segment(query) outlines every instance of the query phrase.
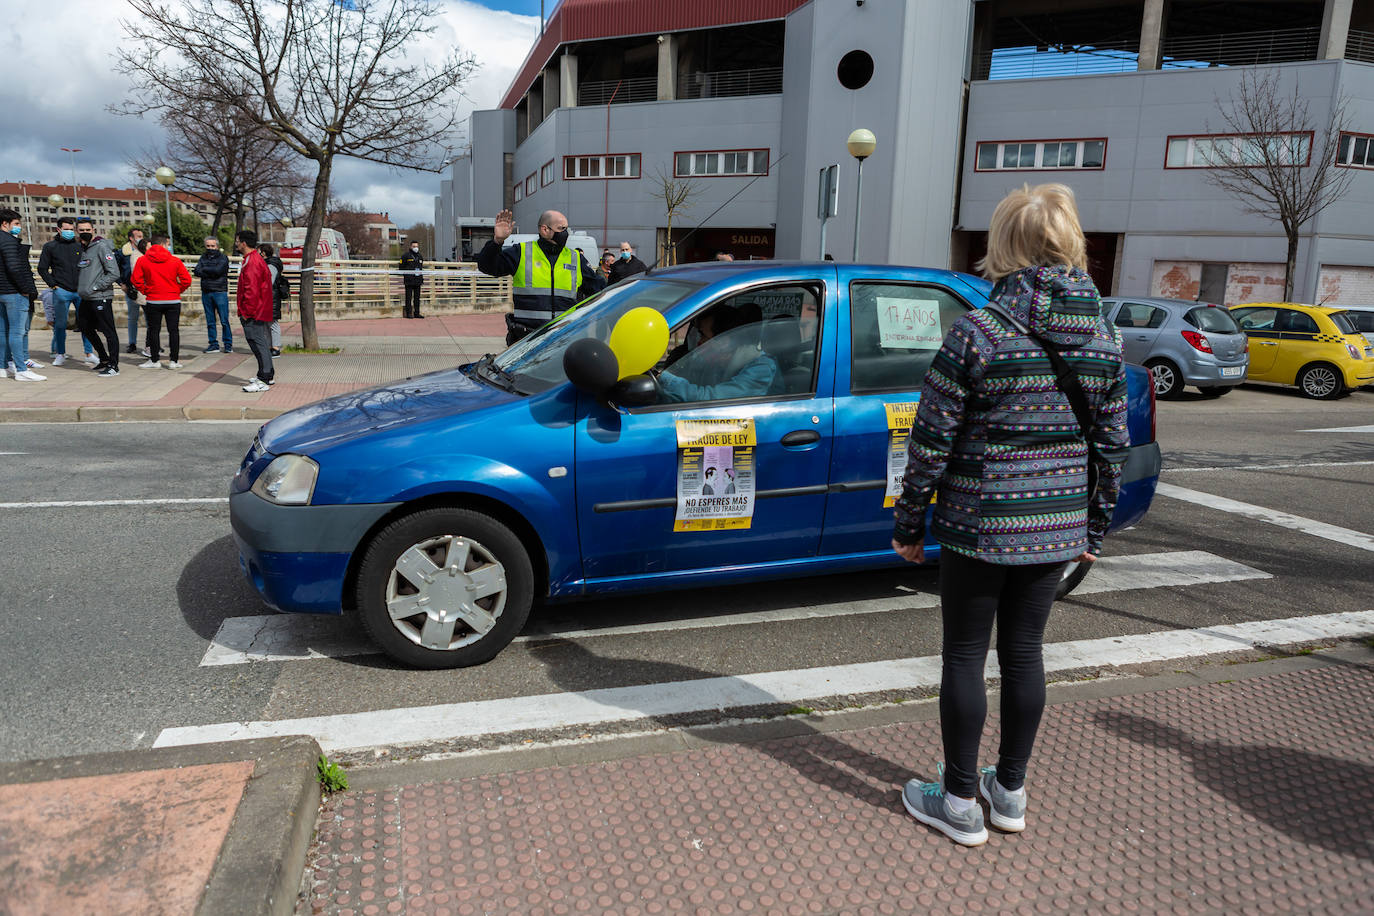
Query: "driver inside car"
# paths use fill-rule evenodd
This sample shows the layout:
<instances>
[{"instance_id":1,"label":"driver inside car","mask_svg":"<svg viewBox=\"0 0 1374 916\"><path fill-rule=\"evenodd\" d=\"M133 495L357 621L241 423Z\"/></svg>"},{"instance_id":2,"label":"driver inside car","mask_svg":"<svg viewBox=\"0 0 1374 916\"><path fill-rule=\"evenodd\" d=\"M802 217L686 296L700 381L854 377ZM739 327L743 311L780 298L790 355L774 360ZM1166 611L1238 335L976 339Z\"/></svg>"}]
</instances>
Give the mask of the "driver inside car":
<instances>
[{"instance_id":1,"label":"driver inside car","mask_svg":"<svg viewBox=\"0 0 1374 916\"><path fill-rule=\"evenodd\" d=\"M666 402L690 402L734 399L779 393L780 374L777 360L759 348L760 322L755 314L727 305L717 305L691 321L685 343L672 351L658 381Z\"/></svg>"}]
</instances>

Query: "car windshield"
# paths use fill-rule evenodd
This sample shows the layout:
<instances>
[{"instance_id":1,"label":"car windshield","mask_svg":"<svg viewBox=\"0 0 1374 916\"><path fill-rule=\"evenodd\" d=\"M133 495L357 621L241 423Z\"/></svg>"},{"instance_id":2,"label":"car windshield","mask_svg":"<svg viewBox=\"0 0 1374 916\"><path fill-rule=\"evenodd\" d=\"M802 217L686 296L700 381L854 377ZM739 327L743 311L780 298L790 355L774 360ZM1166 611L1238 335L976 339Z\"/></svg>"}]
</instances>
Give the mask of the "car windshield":
<instances>
[{"instance_id":1,"label":"car windshield","mask_svg":"<svg viewBox=\"0 0 1374 916\"><path fill-rule=\"evenodd\" d=\"M1222 333L1239 333L1240 329L1229 312L1224 309L1216 307L1199 307L1189 311L1185 317L1188 322L1203 331Z\"/></svg>"},{"instance_id":2,"label":"car windshield","mask_svg":"<svg viewBox=\"0 0 1374 916\"><path fill-rule=\"evenodd\" d=\"M536 331L515 344L495 358L492 363L520 394L536 394L566 381L563 365L563 354L574 341L590 337L606 342L619 318L631 309L647 306L663 313L699 289L700 284L656 279L634 279L611 286L580 304L577 308Z\"/></svg>"},{"instance_id":3,"label":"car windshield","mask_svg":"<svg viewBox=\"0 0 1374 916\"><path fill-rule=\"evenodd\" d=\"M1330 313L1329 317L1338 330L1343 334L1357 334L1359 332L1348 313L1342 312Z\"/></svg>"}]
</instances>

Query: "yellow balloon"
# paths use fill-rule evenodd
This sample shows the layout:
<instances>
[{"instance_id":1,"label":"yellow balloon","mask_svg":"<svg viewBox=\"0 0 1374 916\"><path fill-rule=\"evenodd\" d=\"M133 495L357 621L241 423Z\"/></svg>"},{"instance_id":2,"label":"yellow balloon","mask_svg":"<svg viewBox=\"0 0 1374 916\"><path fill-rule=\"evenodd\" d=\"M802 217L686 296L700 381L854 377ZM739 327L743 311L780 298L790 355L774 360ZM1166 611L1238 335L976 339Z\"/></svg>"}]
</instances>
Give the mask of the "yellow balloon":
<instances>
[{"instance_id":1,"label":"yellow balloon","mask_svg":"<svg viewBox=\"0 0 1374 916\"><path fill-rule=\"evenodd\" d=\"M622 378L643 373L654 367L666 351L669 340L669 328L662 314L650 307L638 307L627 312L618 320L607 343L618 359Z\"/></svg>"}]
</instances>

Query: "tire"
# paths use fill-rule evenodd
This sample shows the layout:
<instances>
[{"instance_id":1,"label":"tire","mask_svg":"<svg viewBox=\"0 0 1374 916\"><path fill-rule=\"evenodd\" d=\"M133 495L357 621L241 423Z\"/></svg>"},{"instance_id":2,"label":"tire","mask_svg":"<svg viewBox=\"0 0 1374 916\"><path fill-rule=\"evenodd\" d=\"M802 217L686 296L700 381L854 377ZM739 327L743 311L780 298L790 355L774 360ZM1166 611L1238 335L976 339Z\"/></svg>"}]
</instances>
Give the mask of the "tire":
<instances>
[{"instance_id":1,"label":"tire","mask_svg":"<svg viewBox=\"0 0 1374 916\"><path fill-rule=\"evenodd\" d=\"M1235 386L1212 386L1199 389L1202 395L1209 398L1217 398L1225 395L1232 391Z\"/></svg>"},{"instance_id":2,"label":"tire","mask_svg":"<svg viewBox=\"0 0 1374 916\"><path fill-rule=\"evenodd\" d=\"M367 547L359 571L355 597L359 616L367 632L389 658L408 666L430 669L458 668L481 664L496 656L523 628L533 603L534 575L529 553L517 535L501 522L478 511L456 508L434 508L408 515L384 527ZM392 616L391 605L414 612Z\"/></svg>"},{"instance_id":3,"label":"tire","mask_svg":"<svg viewBox=\"0 0 1374 916\"><path fill-rule=\"evenodd\" d=\"M1185 385L1179 368L1170 361L1165 359L1155 359L1144 364L1149 370L1157 399L1167 400L1178 399Z\"/></svg>"},{"instance_id":4,"label":"tire","mask_svg":"<svg viewBox=\"0 0 1374 916\"><path fill-rule=\"evenodd\" d=\"M1092 563L1075 561L1069 562L1056 590L1056 600L1063 599L1081 584L1091 569Z\"/></svg>"},{"instance_id":5,"label":"tire","mask_svg":"<svg viewBox=\"0 0 1374 916\"><path fill-rule=\"evenodd\" d=\"M1339 398L1348 393L1341 372L1334 366L1328 363L1314 363L1305 367L1297 374L1296 383L1304 395L1309 398L1331 400Z\"/></svg>"}]
</instances>

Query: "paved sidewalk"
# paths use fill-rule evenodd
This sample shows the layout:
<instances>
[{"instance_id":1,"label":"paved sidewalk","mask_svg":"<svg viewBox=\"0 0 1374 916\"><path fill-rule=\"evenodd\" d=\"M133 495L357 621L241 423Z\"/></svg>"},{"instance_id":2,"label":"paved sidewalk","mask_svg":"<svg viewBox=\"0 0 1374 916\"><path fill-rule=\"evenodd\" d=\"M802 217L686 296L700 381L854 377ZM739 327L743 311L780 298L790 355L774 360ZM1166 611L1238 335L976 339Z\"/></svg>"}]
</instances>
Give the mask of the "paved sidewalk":
<instances>
[{"instance_id":1,"label":"paved sidewalk","mask_svg":"<svg viewBox=\"0 0 1374 916\"><path fill-rule=\"evenodd\" d=\"M574 746L514 762L500 755L405 765L352 776L356 791L329 798L323 806L298 913L828 913L1295 912L1368 913L1374 894L1374 719L1374 653L1361 649L1331 656L1208 669L1172 680L1189 685L1159 690L1159 679L1105 682L1066 689L1077 698L1048 707L1031 773L1029 828L1020 836L997 833L980 849L960 848L904 813L897 791L914 774L930 778L941 753L933 703L898 708L909 720L851 731L825 731L822 719L773 722L792 736L749 744L730 730L698 732L676 753L652 753L621 744Z\"/></svg>"},{"instance_id":2,"label":"paved sidewalk","mask_svg":"<svg viewBox=\"0 0 1374 916\"><path fill-rule=\"evenodd\" d=\"M264 419L322 398L458 365L504 347L504 315L482 314L407 320L402 318L337 320L318 323L321 347L341 347L335 354L285 353L274 362L277 383L267 392L251 395L240 390L256 371L256 362L236 333L234 353L202 353L208 339L203 323L182 329L181 370L136 368L145 360L141 355L121 354L120 376L101 379L82 362L79 339L68 334L68 362L56 368L47 349L51 335L38 321L30 333L30 357L46 365L38 370L48 381L24 382L0 378L0 419L14 421L145 419ZM299 324L283 323L283 344L300 344Z\"/></svg>"}]
</instances>

